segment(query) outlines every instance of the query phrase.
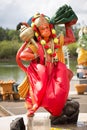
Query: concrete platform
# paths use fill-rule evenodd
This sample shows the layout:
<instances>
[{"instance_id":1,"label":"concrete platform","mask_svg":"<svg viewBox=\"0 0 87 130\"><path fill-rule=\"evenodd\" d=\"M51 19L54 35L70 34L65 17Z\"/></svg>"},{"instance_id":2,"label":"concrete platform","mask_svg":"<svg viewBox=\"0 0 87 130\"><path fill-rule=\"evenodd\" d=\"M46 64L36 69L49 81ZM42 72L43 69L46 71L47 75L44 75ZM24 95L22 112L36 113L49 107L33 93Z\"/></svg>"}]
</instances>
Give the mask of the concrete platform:
<instances>
[{"instance_id":1,"label":"concrete platform","mask_svg":"<svg viewBox=\"0 0 87 130\"><path fill-rule=\"evenodd\" d=\"M71 124L65 125L52 126L50 127L61 128L56 130L87 130L87 113L80 113L79 115L77 124L73 124L69 125ZM25 125L26 125L26 130L27 130L27 122L28 120L26 115L24 114L20 115L13 116L1 117L0 120L0 130L10 130L10 124L12 121L13 120L17 118L18 117L23 117ZM50 114L48 113L44 112L46 113L42 112L44 113L40 112L42 113L36 113L35 115L37 118L39 114L39 118L41 116L42 118L42 114L45 115Z\"/></svg>"},{"instance_id":2,"label":"concrete platform","mask_svg":"<svg viewBox=\"0 0 87 130\"><path fill-rule=\"evenodd\" d=\"M24 105L24 101L23 100L21 101L0 101L0 109L1 109L8 113L8 116L4 117L0 117L0 130L10 130L10 124L12 121L13 120L18 117L23 117L25 124L26 126L27 122L27 118L25 112L26 114L26 109ZM72 124L64 125L52 126L54 127L61 128L56 130L68 130L66 129L71 130L87 130L87 100L86 102L87 98L87 93L86 93L82 95L79 95L75 93L77 92L73 91L71 93L70 91L69 98L71 98L79 102L80 104L80 111L77 124ZM43 115L47 114L47 111L42 108L40 108L35 114L36 116L40 115L39 116L42 114L45 114Z\"/></svg>"}]
</instances>

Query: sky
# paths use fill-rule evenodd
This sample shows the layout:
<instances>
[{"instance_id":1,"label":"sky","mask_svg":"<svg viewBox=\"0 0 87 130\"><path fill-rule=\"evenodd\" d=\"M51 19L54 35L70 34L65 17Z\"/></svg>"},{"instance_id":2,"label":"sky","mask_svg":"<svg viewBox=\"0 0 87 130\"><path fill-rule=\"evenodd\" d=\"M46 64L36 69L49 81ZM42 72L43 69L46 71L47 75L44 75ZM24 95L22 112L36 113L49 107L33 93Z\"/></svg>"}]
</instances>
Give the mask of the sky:
<instances>
[{"instance_id":1,"label":"sky","mask_svg":"<svg viewBox=\"0 0 87 130\"><path fill-rule=\"evenodd\" d=\"M17 24L20 22L27 22L29 18L35 14L35 13L39 12L45 14L50 17L52 17L55 13L57 9L65 4L70 5L78 17L78 22L76 23L80 23L80 26L85 26L87 23L87 0L0 0L0 27L11 29L16 29Z\"/></svg>"}]
</instances>

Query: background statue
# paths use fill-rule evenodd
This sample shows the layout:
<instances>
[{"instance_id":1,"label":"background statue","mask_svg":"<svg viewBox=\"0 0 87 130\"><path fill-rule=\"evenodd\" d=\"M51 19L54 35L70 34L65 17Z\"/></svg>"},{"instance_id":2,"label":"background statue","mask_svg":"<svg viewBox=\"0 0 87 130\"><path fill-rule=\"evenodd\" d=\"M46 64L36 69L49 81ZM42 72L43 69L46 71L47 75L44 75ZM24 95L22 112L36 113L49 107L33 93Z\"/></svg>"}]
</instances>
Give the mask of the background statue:
<instances>
[{"instance_id":1,"label":"background statue","mask_svg":"<svg viewBox=\"0 0 87 130\"><path fill-rule=\"evenodd\" d=\"M83 27L82 27L79 32L78 48L77 48L76 52L78 53L77 62L78 63L77 70L77 77L82 78L86 78L87 76L87 26Z\"/></svg>"},{"instance_id":2,"label":"background statue","mask_svg":"<svg viewBox=\"0 0 87 130\"><path fill-rule=\"evenodd\" d=\"M85 26L86 27L82 27L79 32L79 36L78 45L78 49L77 50L78 56L77 61L79 66L80 65L87 66L87 27Z\"/></svg>"}]
</instances>

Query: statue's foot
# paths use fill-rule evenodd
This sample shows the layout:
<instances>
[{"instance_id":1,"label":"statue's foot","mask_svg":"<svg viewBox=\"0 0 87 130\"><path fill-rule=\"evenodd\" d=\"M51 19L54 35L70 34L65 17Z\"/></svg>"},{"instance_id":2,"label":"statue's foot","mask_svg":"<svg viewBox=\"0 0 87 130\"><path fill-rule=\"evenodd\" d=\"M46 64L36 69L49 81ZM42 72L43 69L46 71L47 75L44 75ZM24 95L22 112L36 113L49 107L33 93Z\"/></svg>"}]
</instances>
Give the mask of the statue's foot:
<instances>
[{"instance_id":1,"label":"statue's foot","mask_svg":"<svg viewBox=\"0 0 87 130\"><path fill-rule=\"evenodd\" d=\"M27 117L33 117L34 115L34 111L32 110L28 110L27 115Z\"/></svg>"},{"instance_id":2,"label":"statue's foot","mask_svg":"<svg viewBox=\"0 0 87 130\"><path fill-rule=\"evenodd\" d=\"M27 116L29 117L34 116L34 112L37 110L38 106L37 104L34 104L31 109L28 109Z\"/></svg>"},{"instance_id":3,"label":"statue's foot","mask_svg":"<svg viewBox=\"0 0 87 130\"><path fill-rule=\"evenodd\" d=\"M33 111L36 111L38 107L37 103L36 105L35 103L32 108Z\"/></svg>"}]
</instances>

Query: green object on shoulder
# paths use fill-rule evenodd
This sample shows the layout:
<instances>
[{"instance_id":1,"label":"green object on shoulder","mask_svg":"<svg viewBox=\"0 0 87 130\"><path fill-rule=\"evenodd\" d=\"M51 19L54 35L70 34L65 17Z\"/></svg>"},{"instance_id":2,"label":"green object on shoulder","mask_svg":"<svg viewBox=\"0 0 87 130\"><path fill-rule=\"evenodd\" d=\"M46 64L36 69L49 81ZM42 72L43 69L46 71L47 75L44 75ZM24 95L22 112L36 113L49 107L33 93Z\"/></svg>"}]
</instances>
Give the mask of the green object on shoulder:
<instances>
[{"instance_id":1,"label":"green object on shoulder","mask_svg":"<svg viewBox=\"0 0 87 130\"><path fill-rule=\"evenodd\" d=\"M65 4L65 5L59 8L51 19L51 23L56 24L63 24L68 23L72 21L74 21L72 24L74 24L74 23L76 19L77 22L78 18L77 15L75 13L71 7L72 6L69 6Z\"/></svg>"}]
</instances>

